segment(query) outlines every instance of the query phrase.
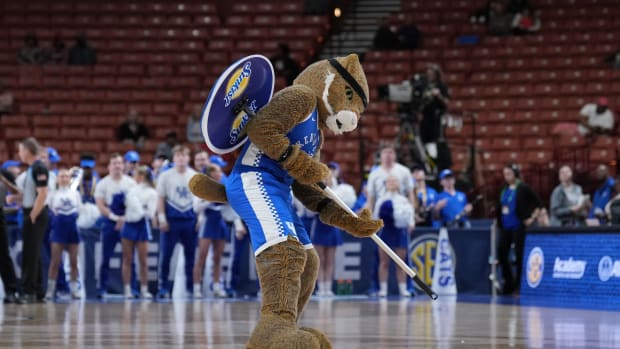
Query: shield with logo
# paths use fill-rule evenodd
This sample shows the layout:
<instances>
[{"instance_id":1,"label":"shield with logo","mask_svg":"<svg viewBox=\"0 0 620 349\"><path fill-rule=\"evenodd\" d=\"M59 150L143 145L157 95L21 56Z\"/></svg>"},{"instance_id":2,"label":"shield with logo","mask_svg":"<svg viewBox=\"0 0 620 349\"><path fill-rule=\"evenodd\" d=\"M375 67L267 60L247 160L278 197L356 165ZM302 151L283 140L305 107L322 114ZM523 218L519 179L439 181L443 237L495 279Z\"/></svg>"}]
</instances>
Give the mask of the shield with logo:
<instances>
[{"instance_id":1,"label":"shield with logo","mask_svg":"<svg viewBox=\"0 0 620 349\"><path fill-rule=\"evenodd\" d=\"M201 122L202 133L207 145L212 152L219 154L226 154L242 146L247 139L245 128L249 120L257 111L268 103L273 94L275 77L273 68L268 58L261 55L252 55L239 60L226 69L217 80L210 93L203 108Z\"/></svg>"}]
</instances>

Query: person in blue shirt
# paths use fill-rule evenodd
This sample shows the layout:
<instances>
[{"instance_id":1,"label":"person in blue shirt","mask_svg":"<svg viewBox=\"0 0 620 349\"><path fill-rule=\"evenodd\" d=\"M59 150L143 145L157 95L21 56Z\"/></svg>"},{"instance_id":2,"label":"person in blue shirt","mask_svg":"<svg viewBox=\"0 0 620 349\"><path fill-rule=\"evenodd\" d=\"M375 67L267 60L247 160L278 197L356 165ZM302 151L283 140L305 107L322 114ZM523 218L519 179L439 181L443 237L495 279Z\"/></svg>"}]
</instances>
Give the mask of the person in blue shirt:
<instances>
[{"instance_id":1,"label":"person in blue shirt","mask_svg":"<svg viewBox=\"0 0 620 349\"><path fill-rule=\"evenodd\" d=\"M412 175L414 182L414 195L416 199L415 205L416 218L416 226L428 227L432 226L432 211L436 203L438 194L435 189L426 185L425 170L422 166L414 166L412 170Z\"/></svg>"},{"instance_id":2,"label":"person in blue shirt","mask_svg":"<svg viewBox=\"0 0 620 349\"><path fill-rule=\"evenodd\" d=\"M441 172L439 178L444 191L437 195L437 201L433 210L433 215L439 219L439 221L434 223L434 226L444 226L450 228L458 227L461 228L469 228L470 224L467 218L472 209L472 205L467 202L467 198L465 194L455 189L455 180L453 172L449 169L446 169Z\"/></svg>"},{"instance_id":3,"label":"person in blue shirt","mask_svg":"<svg viewBox=\"0 0 620 349\"><path fill-rule=\"evenodd\" d=\"M139 153L133 150L129 150L131 151L127 151L124 155L124 174L131 177L132 176L135 169L137 168L140 161L140 157Z\"/></svg>"},{"instance_id":4,"label":"person in blue shirt","mask_svg":"<svg viewBox=\"0 0 620 349\"><path fill-rule=\"evenodd\" d=\"M614 191L615 181L609 174L608 166L600 164L596 171L596 178L600 184L594 193L592 203L592 207L589 213L589 218L597 218L602 223L606 222L605 208L607 204L611 199Z\"/></svg>"},{"instance_id":5,"label":"person in blue shirt","mask_svg":"<svg viewBox=\"0 0 620 349\"><path fill-rule=\"evenodd\" d=\"M503 176L506 183L502 188L496 204L496 221L499 232L497 255L504 279L503 294L511 294L518 292L519 288L522 270L522 262L526 227L532 225L538 217L544 213L544 206L539 198L528 185L521 181L519 167L515 164L507 164L503 170ZM515 247L516 265L516 276L513 272L509 258L511 246L514 242Z\"/></svg>"}]
</instances>

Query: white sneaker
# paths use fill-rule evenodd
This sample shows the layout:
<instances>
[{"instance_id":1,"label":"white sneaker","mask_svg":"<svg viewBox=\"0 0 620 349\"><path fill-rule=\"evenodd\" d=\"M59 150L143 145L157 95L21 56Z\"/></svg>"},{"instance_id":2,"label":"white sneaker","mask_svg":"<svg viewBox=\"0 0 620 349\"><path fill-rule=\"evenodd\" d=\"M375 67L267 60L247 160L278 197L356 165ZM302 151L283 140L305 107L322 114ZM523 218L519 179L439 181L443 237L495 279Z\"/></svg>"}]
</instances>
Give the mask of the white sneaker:
<instances>
[{"instance_id":1,"label":"white sneaker","mask_svg":"<svg viewBox=\"0 0 620 349\"><path fill-rule=\"evenodd\" d=\"M327 297L334 297L335 295L332 290L328 290L324 292L323 291L322 296Z\"/></svg>"},{"instance_id":2,"label":"white sneaker","mask_svg":"<svg viewBox=\"0 0 620 349\"><path fill-rule=\"evenodd\" d=\"M82 298L81 296L82 296L81 292L78 290L73 290L71 293L71 298L75 300L78 300Z\"/></svg>"},{"instance_id":3,"label":"white sneaker","mask_svg":"<svg viewBox=\"0 0 620 349\"><path fill-rule=\"evenodd\" d=\"M153 299L153 297L151 293L147 291L146 292L142 291L140 295L141 299L145 300L149 300Z\"/></svg>"},{"instance_id":4,"label":"white sneaker","mask_svg":"<svg viewBox=\"0 0 620 349\"><path fill-rule=\"evenodd\" d=\"M411 293L407 290L400 290L400 292L399 292L401 297L411 297Z\"/></svg>"},{"instance_id":5,"label":"white sneaker","mask_svg":"<svg viewBox=\"0 0 620 349\"><path fill-rule=\"evenodd\" d=\"M199 290L194 290L193 294L193 298L195 299L199 299L203 298L203 295L201 291Z\"/></svg>"},{"instance_id":6,"label":"white sneaker","mask_svg":"<svg viewBox=\"0 0 620 349\"><path fill-rule=\"evenodd\" d=\"M378 298L379 297L387 297L387 291L381 290L377 293Z\"/></svg>"},{"instance_id":7,"label":"white sneaker","mask_svg":"<svg viewBox=\"0 0 620 349\"><path fill-rule=\"evenodd\" d=\"M223 287L222 284L218 283L214 283L216 284L213 284L213 292L215 297L218 298L227 298L228 296Z\"/></svg>"},{"instance_id":8,"label":"white sneaker","mask_svg":"<svg viewBox=\"0 0 620 349\"><path fill-rule=\"evenodd\" d=\"M45 299L48 300L53 300L54 298L54 291L52 290L48 290L45 295Z\"/></svg>"}]
</instances>

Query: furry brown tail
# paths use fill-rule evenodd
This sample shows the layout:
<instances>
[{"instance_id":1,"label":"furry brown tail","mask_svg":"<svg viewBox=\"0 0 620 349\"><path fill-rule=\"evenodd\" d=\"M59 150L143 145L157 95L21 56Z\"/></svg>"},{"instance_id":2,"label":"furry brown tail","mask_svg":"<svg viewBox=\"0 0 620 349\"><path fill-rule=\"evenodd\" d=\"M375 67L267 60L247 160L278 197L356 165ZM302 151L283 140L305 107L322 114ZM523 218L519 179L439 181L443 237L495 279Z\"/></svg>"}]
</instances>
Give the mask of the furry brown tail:
<instances>
[{"instance_id":1,"label":"furry brown tail","mask_svg":"<svg viewBox=\"0 0 620 349\"><path fill-rule=\"evenodd\" d=\"M228 202L226 193L225 188L221 183L217 182L208 176L203 174L197 173L190 180L189 184L189 188L192 193L199 198L212 202L226 203Z\"/></svg>"}]
</instances>

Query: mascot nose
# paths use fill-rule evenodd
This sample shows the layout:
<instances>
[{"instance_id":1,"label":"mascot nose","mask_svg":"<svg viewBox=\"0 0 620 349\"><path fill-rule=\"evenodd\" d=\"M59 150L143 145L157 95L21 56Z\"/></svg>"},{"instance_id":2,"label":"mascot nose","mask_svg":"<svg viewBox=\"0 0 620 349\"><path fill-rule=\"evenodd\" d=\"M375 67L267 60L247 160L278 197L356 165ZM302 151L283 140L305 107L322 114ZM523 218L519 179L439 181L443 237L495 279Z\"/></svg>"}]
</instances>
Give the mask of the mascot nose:
<instances>
[{"instance_id":1,"label":"mascot nose","mask_svg":"<svg viewBox=\"0 0 620 349\"><path fill-rule=\"evenodd\" d=\"M350 112L346 112L344 113L338 113L340 114L336 121L338 128L339 129L345 132L351 131L355 129L357 126L358 121L357 119L357 115L354 113Z\"/></svg>"}]
</instances>

